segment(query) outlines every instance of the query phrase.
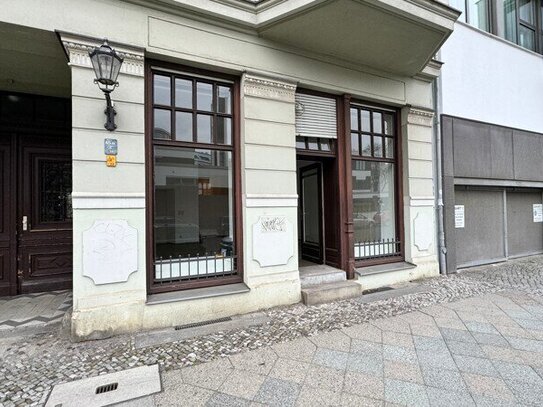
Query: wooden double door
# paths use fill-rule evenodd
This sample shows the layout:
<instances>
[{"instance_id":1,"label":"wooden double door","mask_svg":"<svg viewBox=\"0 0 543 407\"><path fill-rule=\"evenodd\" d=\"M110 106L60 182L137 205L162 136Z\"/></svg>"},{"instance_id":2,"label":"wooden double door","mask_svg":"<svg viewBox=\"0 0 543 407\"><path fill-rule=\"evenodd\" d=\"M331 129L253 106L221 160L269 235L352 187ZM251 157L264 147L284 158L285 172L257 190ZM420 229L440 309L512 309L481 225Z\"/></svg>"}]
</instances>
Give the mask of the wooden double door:
<instances>
[{"instance_id":1,"label":"wooden double door","mask_svg":"<svg viewBox=\"0 0 543 407\"><path fill-rule=\"evenodd\" d=\"M0 296L65 289L71 288L72 274L72 212L71 201L72 179L71 140L69 132L64 131L54 134L44 134L42 130L5 132L0 131Z\"/></svg>"}]
</instances>

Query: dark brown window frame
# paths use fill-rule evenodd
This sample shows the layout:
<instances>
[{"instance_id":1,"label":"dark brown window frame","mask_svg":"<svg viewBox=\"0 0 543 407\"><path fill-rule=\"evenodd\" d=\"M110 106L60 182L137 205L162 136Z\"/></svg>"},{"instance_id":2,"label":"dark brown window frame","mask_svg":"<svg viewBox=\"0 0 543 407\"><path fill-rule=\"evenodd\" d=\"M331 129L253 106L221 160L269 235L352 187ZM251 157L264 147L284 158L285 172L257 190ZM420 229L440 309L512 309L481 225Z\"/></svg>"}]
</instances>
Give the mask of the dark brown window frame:
<instances>
[{"instance_id":1,"label":"dark brown window frame","mask_svg":"<svg viewBox=\"0 0 543 407\"><path fill-rule=\"evenodd\" d=\"M243 237L241 185L240 134L240 81L238 77L186 66L154 60L146 60L145 75L145 94L146 122L145 126L146 164L146 219L147 289L149 294L155 294L174 291L239 283L243 281ZM236 275L159 284L154 283L155 277L154 203L154 146L189 148L198 148L232 152L233 170L233 184L234 200L233 204L234 242L236 261ZM232 87L232 144L218 144L200 143L153 138L153 114L154 108L153 85L153 73L190 77L203 82L212 81L222 86L224 84ZM172 136L174 131L174 118L172 113ZM182 108L171 107L173 113ZM176 91L173 81L172 83L172 92ZM194 104L195 112L198 112L196 104ZM193 140L197 135L193 131ZM196 124L193 119L193 129ZM212 112L203 112L209 114Z\"/></svg>"},{"instance_id":2,"label":"dark brown window frame","mask_svg":"<svg viewBox=\"0 0 543 407\"><path fill-rule=\"evenodd\" d=\"M349 220L352 230L352 239L349 239L349 253L351 253L353 264L355 268L405 261L405 243L403 201L403 168L402 155L401 110L390 106L371 103L361 100L347 98L344 108L345 110L345 129L344 133L346 150L349 161L346 168L349 179L352 179L352 160L376 162L386 162L394 164L394 172L395 182L394 191L396 195L394 201L394 207L396 214L396 232L397 238L400 242L400 250L398 255L379 258L363 259L356 259L354 256L354 229L352 195L352 182L348 182L349 208ZM385 158L385 151L383 151L383 157L372 157L352 154L351 137L351 108L353 106L360 109L392 114L395 128L392 136L394 140L394 159L389 159ZM373 140L372 142L372 156L373 154Z\"/></svg>"}]
</instances>

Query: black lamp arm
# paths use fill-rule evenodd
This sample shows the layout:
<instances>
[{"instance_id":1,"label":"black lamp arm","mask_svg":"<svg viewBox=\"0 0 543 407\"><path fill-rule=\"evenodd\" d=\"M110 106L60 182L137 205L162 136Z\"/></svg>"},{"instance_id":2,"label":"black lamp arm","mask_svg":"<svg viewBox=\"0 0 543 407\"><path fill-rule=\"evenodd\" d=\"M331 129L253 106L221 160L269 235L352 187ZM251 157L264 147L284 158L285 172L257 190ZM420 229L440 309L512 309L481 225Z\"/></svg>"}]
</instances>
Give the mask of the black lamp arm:
<instances>
[{"instance_id":1,"label":"black lamp arm","mask_svg":"<svg viewBox=\"0 0 543 407\"><path fill-rule=\"evenodd\" d=\"M104 126L108 131L114 131L117 127L115 123L115 118L116 112L112 104L109 92L104 92L107 104L107 106L104 112L106 115L107 120Z\"/></svg>"}]
</instances>

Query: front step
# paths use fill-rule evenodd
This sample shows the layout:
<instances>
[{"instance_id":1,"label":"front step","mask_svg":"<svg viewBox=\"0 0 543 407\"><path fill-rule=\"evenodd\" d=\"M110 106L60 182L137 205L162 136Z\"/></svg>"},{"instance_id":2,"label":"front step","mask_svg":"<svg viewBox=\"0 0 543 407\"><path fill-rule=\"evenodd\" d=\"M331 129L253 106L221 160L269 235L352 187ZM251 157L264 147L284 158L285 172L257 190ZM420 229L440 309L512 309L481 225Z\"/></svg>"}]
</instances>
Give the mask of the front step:
<instances>
[{"instance_id":1,"label":"front step","mask_svg":"<svg viewBox=\"0 0 543 407\"><path fill-rule=\"evenodd\" d=\"M313 286L302 289L302 300L305 305L312 305L346 299L362 295L362 286L354 281L350 280L324 284Z\"/></svg>"},{"instance_id":2,"label":"front step","mask_svg":"<svg viewBox=\"0 0 543 407\"><path fill-rule=\"evenodd\" d=\"M342 270L334 268L330 266L324 265L314 265L310 266L301 267L299 270L301 286L302 288L306 288L318 285L337 282L344 281L346 280L346 273Z\"/></svg>"}]
</instances>

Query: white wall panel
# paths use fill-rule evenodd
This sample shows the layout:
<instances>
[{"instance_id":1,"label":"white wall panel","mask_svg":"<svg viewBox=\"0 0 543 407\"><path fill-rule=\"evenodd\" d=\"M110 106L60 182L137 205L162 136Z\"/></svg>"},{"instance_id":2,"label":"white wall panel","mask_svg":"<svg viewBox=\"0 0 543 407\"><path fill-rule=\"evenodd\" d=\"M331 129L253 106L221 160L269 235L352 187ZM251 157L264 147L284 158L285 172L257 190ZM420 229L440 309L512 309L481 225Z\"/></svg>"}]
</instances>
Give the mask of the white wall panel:
<instances>
[{"instance_id":1,"label":"white wall panel","mask_svg":"<svg viewBox=\"0 0 543 407\"><path fill-rule=\"evenodd\" d=\"M457 116L532 131L543 132L543 56L527 51L496 37L489 35L464 24L457 23L454 32L442 48L440 59L445 63L442 68L443 114Z\"/></svg>"}]
</instances>

